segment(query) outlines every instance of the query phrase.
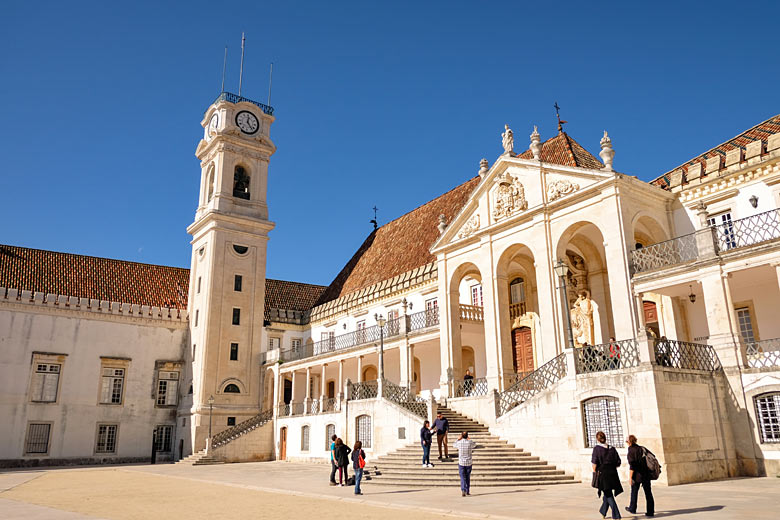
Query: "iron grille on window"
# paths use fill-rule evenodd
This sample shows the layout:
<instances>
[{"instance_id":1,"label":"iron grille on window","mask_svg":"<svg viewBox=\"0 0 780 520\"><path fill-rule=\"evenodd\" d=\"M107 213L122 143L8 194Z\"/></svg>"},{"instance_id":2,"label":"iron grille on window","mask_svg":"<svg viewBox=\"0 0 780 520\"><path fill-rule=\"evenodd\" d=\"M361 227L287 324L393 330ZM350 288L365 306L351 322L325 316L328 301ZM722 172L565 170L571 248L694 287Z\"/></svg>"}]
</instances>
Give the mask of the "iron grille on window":
<instances>
[{"instance_id":1,"label":"iron grille on window","mask_svg":"<svg viewBox=\"0 0 780 520\"><path fill-rule=\"evenodd\" d=\"M28 427L28 434L25 448L25 452L29 454L38 453L44 454L48 452L48 447L51 425L49 424L31 423Z\"/></svg>"},{"instance_id":2,"label":"iron grille on window","mask_svg":"<svg viewBox=\"0 0 780 520\"><path fill-rule=\"evenodd\" d=\"M332 436L335 435L335 424L328 424L326 427L325 431L326 435L325 442L325 450L328 451L330 450L330 446L333 441L331 439Z\"/></svg>"},{"instance_id":3,"label":"iron grille on window","mask_svg":"<svg viewBox=\"0 0 780 520\"><path fill-rule=\"evenodd\" d=\"M309 451L309 438L310 426L303 426L301 429L301 451Z\"/></svg>"},{"instance_id":4,"label":"iron grille on window","mask_svg":"<svg viewBox=\"0 0 780 520\"><path fill-rule=\"evenodd\" d=\"M172 425L161 425L156 427L155 446L155 450L159 452L169 452L171 451L173 427Z\"/></svg>"},{"instance_id":5,"label":"iron grille on window","mask_svg":"<svg viewBox=\"0 0 780 520\"><path fill-rule=\"evenodd\" d=\"M587 447L593 447L597 445L596 434L599 431L604 431L607 439L607 444L614 446L620 446L623 442L623 436L620 415L620 408L619 399L612 397L601 396L586 400L583 404Z\"/></svg>"},{"instance_id":6,"label":"iron grille on window","mask_svg":"<svg viewBox=\"0 0 780 520\"><path fill-rule=\"evenodd\" d=\"M363 448L371 448L372 433L371 422L371 417L367 415L361 415L356 418L356 424L357 440L361 442Z\"/></svg>"},{"instance_id":7,"label":"iron grille on window","mask_svg":"<svg viewBox=\"0 0 780 520\"><path fill-rule=\"evenodd\" d=\"M775 392L761 395L755 398L756 411L761 440L762 443L780 443L780 392Z\"/></svg>"},{"instance_id":8,"label":"iron grille on window","mask_svg":"<svg viewBox=\"0 0 780 520\"><path fill-rule=\"evenodd\" d=\"M96 446L96 453L115 453L116 441L117 425L99 425Z\"/></svg>"}]
</instances>

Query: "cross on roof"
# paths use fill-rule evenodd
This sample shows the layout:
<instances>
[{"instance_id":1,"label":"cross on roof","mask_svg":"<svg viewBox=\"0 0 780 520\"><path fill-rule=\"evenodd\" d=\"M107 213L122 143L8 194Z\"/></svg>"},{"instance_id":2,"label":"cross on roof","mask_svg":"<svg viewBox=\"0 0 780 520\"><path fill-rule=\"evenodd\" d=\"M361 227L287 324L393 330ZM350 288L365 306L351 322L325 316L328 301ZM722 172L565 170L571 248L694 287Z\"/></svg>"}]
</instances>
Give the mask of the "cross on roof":
<instances>
[{"instance_id":1,"label":"cross on roof","mask_svg":"<svg viewBox=\"0 0 780 520\"><path fill-rule=\"evenodd\" d=\"M567 121L563 120L561 120L559 113L560 108L557 102L557 100L554 105L554 107L556 110L556 114L558 122L558 132L561 133L563 132L563 127L562 125L567 123Z\"/></svg>"}]
</instances>

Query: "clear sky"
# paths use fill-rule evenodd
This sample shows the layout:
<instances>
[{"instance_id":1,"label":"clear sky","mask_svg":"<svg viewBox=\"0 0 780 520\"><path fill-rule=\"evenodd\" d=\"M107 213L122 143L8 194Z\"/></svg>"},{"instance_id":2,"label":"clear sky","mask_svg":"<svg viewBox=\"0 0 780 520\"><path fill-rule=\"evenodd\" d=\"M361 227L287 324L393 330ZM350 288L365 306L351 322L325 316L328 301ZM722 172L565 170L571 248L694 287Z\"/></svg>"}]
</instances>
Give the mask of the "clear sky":
<instances>
[{"instance_id":1,"label":"clear sky","mask_svg":"<svg viewBox=\"0 0 780 520\"><path fill-rule=\"evenodd\" d=\"M596 155L604 128L613 139L616 169L648 181L780 111L777 24L780 2L685 2L401 2L387 2L77 2L5 2L0 17L0 243L169 265L189 267L190 249L186 226L193 221L201 172L194 151L203 131L199 124L205 108L219 95L224 45L229 47L226 90L237 91L241 31L247 38L243 95L263 102L267 97L269 62L274 62L273 104L277 119L270 132L278 150L270 162L269 207L276 228L270 235L268 277L328 284L371 230L372 206L377 205L382 225L476 175L482 156L493 162L502 151L500 135L506 122L514 130L517 149L525 149L534 123L545 140L556 133L554 102L560 103L569 134Z\"/></svg>"}]
</instances>

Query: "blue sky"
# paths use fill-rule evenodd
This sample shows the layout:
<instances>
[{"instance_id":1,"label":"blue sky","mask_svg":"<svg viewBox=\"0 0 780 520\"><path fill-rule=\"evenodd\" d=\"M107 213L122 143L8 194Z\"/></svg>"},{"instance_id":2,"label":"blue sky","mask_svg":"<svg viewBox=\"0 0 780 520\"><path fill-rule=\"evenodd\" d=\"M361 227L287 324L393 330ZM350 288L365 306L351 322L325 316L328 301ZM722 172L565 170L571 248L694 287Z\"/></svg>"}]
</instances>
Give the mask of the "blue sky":
<instances>
[{"instance_id":1,"label":"blue sky","mask_svg":"<svg viewBox=\"0 0 780 520\"><path fill-rule=\"evenodd\" d=\"M273 104L277 117L271 135L278 148L270 164L269 207L276 226L269 243L268 277L328 284L371 230L372 206L378 206L382 225L474 176L482 156L492 163L501 152L500 133L507 122L522 146L535 123L545 139L556 134L554 102L560 103L569 134L595 154L604 128L613 139L616 169L647 181L780 111L775 90L780 81L775 23L780 15L779 3L687 2L341 2L30 2L6 3L0 23L0 193L0 243L186 267L191 254L186 228L194 216L200 172L194 151L202 132L199 119L219 92L224 45L229 45L227 90L237 91L241 31L247 36L243 95L266 101L269 63L274 62Z\"/></svg>"}]
</instances>

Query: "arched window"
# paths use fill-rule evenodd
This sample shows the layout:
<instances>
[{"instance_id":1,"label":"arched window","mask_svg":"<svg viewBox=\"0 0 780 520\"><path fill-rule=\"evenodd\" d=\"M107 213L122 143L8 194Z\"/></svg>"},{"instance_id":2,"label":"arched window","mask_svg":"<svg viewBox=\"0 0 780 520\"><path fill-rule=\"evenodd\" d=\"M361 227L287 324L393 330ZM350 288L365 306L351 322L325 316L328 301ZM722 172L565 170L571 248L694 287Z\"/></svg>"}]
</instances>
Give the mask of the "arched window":
<instances>
[{"instance_id":1,"label":"arched window","mask_svg":"<svg viewBox=\"0 0 780 520\"><path fill-rule=\"evenodd\" d=\"M215 172L213 164L209 170L207 178L207 202L213 198L215 186L214 187L215 181Z\"/></svg>"},{"instance_id":2,"label":"arched window","mask_svg":"<svg viewBox=\"0 0 780 520\"><path fill-rule=\"evenodd\" d=\"M328 424L325 429L325 450L329 452L331 444L333 442L331 439L334 434L335 436L335 424Z\"/></svg>"},{"instance_id":3,"label":"arched window","mask_svg":"<svg viewBox=\"0 0 780 520\"><path fill-rule=\"evenodd\" d=\"M772 392L763 394L755 397L756 416L759 428L760 438L762 443L780 443L780 392Z\"/></svg>"},{"instance_id":4,"label":"arched window","mask_svg":"<svg viewBox=\"0 0 780 520\"><path fill-rule=\"evenodd\" d=\"M309 436L310 428L307 424L301 427L301 451L309 451Z\"/></svg>"},{"instance_id":5,"label":"arched window","mask_svg":"<svg viewBox=\"0 0 780 520\"><path fill-rule=\"evenodd\" d=\"M371 448L372 432L372 428L371 417L368 415L361 415L356 418L356 440L361 442L363 448Z\"/></svg>"},{"instance_id":6,"label":"arched window","mask_svg":"<svg viewBox=\"0 0 780 520\"><path fill-rule=\"evenodd\" d=\"M524 279L519 277L512 280L510 284L510 292L511 304L517 304L525 302L526 298L525 291L525 284Z\"/></svg>"},{"instance_id":7,"label":"arched window","mask_svg":"<svg viewBox=\"0 0 780 520\"><path fill-rule=\"evenodd\" d=\"M622 446L624 441L623 436L620 415L620 408L619 399L608 396L599 396L587 400L583 402L583 415L585 424L586 442L586 447L590 448L597 445L596 434L599 431L604 431L607 439L607 444L614 446Z\"/></svg>"},{"instance_id":8,"label":"arched window","mask_svg":"<svg viewBox=\"0 0 780 520\"><path fill-rule=\"evenodd\" d=\"M240 391L239 387L235 384L231 383L231 384L226 385L223 391L223 393L240 393Z\"/></svg>"},{"instance_id":9,"label":"arched window","mask_svg":"<svg viewBox=\"0 0 780 520\"><path fill-rule=\"evenodd\" d=\"M246 171L242 166L236 166L234 172L233 195L234 197L248 200L250 199L250 193L249 189L250 185L250 177Z\"/></svg>"}]
</instances>

